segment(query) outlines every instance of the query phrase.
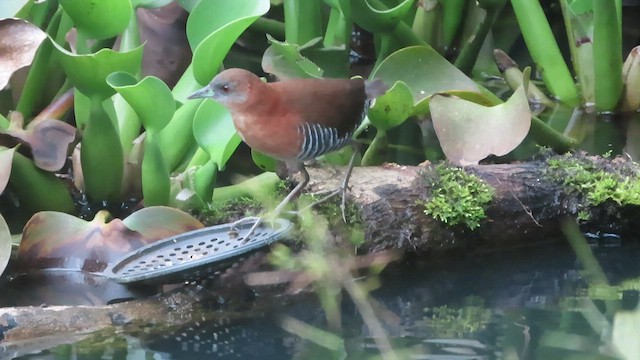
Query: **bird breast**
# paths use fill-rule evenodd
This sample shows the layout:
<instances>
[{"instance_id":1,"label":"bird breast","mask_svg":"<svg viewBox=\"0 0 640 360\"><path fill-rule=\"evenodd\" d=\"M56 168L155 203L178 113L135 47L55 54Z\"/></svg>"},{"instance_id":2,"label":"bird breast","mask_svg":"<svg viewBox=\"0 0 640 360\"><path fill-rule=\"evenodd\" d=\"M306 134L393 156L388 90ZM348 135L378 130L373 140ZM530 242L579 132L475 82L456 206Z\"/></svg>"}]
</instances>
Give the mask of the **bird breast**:
<instances>
[{"instance_id":1,"label":"bird breast","mask_svg":"<svg viewBox=\"0 0 640 360\"><path fill-rule=\"evenodd\" d=\"M296 125L282 121L282 117L276 117L266 114L258 116L239 113L232 113L232 118L237 131L245 143L253 149L261 152L277 159L285 161L297 158L302 141L299 136L299 132Z\"/></svg>"}]
</instances>

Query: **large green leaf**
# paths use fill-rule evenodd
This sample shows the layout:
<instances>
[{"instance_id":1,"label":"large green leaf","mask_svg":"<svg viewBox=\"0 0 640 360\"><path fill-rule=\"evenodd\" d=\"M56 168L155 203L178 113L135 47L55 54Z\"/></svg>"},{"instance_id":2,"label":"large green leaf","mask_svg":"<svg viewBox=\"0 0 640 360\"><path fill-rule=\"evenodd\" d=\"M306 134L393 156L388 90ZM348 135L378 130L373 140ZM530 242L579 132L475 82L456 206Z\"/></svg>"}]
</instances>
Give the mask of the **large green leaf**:
<instances>
[{"instance_id":1,"label":"large green leaf","mask_svg":"<svg viewBox=\"0 0 640 360\"><path fill-rule=\"evenodd\" d=\"M200 1L192 11L187 22L187 36L194 53L192 62L193 68L193 74L198 83L207 84L218 71L224 58L233 44L249 25L269 10L270 4L269 0L245 0L241 1Z\"/></svg>"},{"instance_id":2,"label":"large green leaf","mask_svg":"<svg viewBox=\"0 0 640 360\"><path fill-rule=\"evenodd\" d=\"M163 81L156 77L152 76L148 76L138 82L134 76L124 72L117 72L107 76L107 83L119 93L134 110L144 125L146 130L154 133L166 126L171 119L175 111L176 107L175 101L169 88Z\"/></svg>"},{"instance_id":3,"label":"large green leaf","mask_svg":"<svg viewBox=\"0 0 640 360\"><path fill-rule=\"evenodd\" d=\"M223 106L216 102L212 101L203 101L198 110L193 121L193 125L194 135L198 144L210 155L212 161L216 163L219 169L223 169L226 163L237 147L240 143L241 139L235 130L230 114Z\"/></svg>"},{"instance_id":4,"label":"large green leaf","mask_svg":"<svg viewBox=\"0 0 640 360\"><path fill-rule=\"evenodd\" d=\"M403 18L414 6L414 0L405 0L401 2L395 7L387 9L379 9L371 4L377 1L365 0L351 0L350 3L352 17L357 24L366 30L375 33L392 31L400 22Z\"/></svg>"},{"instance_id":5,"label":"large green leaf","mask_svg":"<svg viewBox=\"0 0 640 360\"><path fill-rule=\"evenodd\" d=\"M85 55L79 55L71 53L50 39L53 43L58 51L60 62L65 72L75 87L87 96L97 96L104 99L114 94L115 90L106 83L107 76L113 72L122 71L133 74L138 73L140 69L143 51L142 46L128 52L119 52L109 49L102 49L96 53Z\"/></svg>"},{"instance_id":6,"label":"large green leaf","mask_svg":"<svg viewBox=\"0 0 640 360\"><path fill-rule=\"evenodd\" d=\"M380 79L389 85L401 80L411 89L415 103L436 93L454 90L461 90L473 92L481 92L475 82L468 77L431 48L420 46L414 46L401 49L387 57L372 74L371 78Z\"/></svg>"},{"instance_id":7,"label":"large green leaf","mask_svg":"<svg viewBox=\"0 0 640 360\"><path fill-rule=\"evenodd\" d=\"M147 133L145 141L144 154L141 171L142 179L142 188L145 206L167 205L169 203L170 189L170 172L162 153L155 138L152 133Z\"/></svg>"},{"instance_id":8,"label":"large green leaf","mask_svg":"<svg viewBox=\"0 0 640 360\"><path fill-rule=\"evenodd\" d=\"M411 90L404 82L398 81L384 94L376 98L374 105L368 111L368 117L372 124L379 130L386 131L399 125L405 121L408 117L412 115L413 107L413 99Z\"/></svg>"},{"instance_id":9,"label":"large green leaf","mask_svg":"<svg viewBox=\"0 0 640 360\"><path fill-rule=\"evenodd\" d=\"M93 0L89 1L67 0L59 0L61 5L73 21L77 29L91 37L97 39L105 39L115 37L127 27L133 13L133 9L130 0Z\"/></svg>"},{"instance_id":10,"label":"large green leaf","mask_svg":"<svg viewBox=\"0 0 640 360\"><path fill-rule=\"evenodd\" d=\"M459 98L448 95L434 95L430 101L430 109L434 127L441 146L448 160L455 164L464 165L476 164L481 160L492 154L499 156L505 155L517 147L524 139L528 133L531 125L531 114L525 90L521 85L508 101L502 104L491 107L487 107Z\"/></svg>"},{"instance_id":11,"label":"large green leaf","mask_svg":"<svg viewBox=\"0 0 640 360\"><path fill-rule=\"evenodd\" d=\"M102 107L103 101L98 97L91 97L91 115L83 133L83 139L81 147L81 161L85 187L85 191L91 200L96 201L110 200L115 201L119 200L124 168L124 156L117 129Z\"/></svg>"},{"instance_id":12,"label":"large green leaf","mask_svg":"<svg viewBox=\"0 0 640 360\"><path fill-rule=\"evenodd\" d=\"M16 152L14 154L10 178L9 182L13 191L20 200L21 205L30 211L50 210L61 211L70 213L75 211L75 206L72 198L68 191L66 184L52 173L46 172L36 167L31 160Z\"/></svg>"}]
</instances>

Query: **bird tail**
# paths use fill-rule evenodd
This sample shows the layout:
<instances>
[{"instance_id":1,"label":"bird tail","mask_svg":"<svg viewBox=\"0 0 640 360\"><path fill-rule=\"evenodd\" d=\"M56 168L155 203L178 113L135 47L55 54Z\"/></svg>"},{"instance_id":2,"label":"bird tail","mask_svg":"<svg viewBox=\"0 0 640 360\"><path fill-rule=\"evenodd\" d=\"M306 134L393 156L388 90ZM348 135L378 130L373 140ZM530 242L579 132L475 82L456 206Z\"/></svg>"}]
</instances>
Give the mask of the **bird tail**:
<instances>
[{"instance_id":1,"label":"bird tail","mask_svg":"<svg viewBox=\"0 0 640 360\"><path fill-rule=\"evenodd\" d=\"M365 91L367 100L372 100L385 93L389 88L383 81L379 79L373 80L365 80Z\"/></svg>"}]
</instances>

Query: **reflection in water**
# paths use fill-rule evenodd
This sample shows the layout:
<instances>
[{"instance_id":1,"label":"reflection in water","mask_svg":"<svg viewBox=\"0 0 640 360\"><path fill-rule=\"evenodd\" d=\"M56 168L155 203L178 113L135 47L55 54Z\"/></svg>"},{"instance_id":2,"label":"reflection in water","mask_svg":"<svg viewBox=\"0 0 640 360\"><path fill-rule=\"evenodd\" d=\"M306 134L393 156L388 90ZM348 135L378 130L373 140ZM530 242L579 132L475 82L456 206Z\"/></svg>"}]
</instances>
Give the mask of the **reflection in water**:
<instances>
[{"instance_id":1,"label":"reflection in water","mask_svg":"<svg viewBox=\"0 0 640 360\"><path fill-rule=\"evenodd\" d=\"M558 244L516 250L469 254L465 253L430 256L428 260L407 259L384 272L381 277L382 286L372 294L378 304L373 304L398 356L404 359L559 359L599 354L599 358L614 358L601 333L612 321L613 313L606 313L613 298L620 310L636 308L639 292L613 289L589 289L582 276L574 254L567 245ZM337 350L329 351L284 330L279 325L280 315L286 315L324 329L324 315L315 302L301 298L297 303L272 314L235 321L225 320L206 323L197 323L183 329L175 329L161 337L138 334L97 336L69 345L59 346L38 354L23 356L22 359L74 358L93 359L125 358L130 359L319 359L339 358L362 359L377 355L374 343L354 306L347 301L343 304L344 346ZM640 275L640 246L594 237L592 248L611 284L620 284L623 280ZM598 319L607 321L596 325Z\"/></svg>"}]
</instances>

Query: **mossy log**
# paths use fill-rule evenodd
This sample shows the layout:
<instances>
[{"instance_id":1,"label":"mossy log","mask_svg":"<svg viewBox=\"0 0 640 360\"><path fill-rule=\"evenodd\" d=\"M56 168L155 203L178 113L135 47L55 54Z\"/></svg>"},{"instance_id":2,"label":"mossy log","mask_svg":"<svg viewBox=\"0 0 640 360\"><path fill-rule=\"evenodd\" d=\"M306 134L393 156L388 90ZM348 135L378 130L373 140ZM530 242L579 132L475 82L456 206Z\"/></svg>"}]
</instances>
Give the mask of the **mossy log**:
<instances>
[{"instance_id":1,"label":"mossy log","mask_svg":"<svg viewBox=\"0 0 640 360\"><path fill-rule=\"evenodd\" d=\"M368 253L390 248L398 248L408 252L422 252L430 250L482 248L493 249L517 246L555 239L561 239L561 221L566 218L585 218L583 225L590 229L620 233L637 231L640 224L640 207L614 201L604 201L596 206L589 202L587 193L576 190L565 184L568 175L563 171L550 170L546 160L516 164L467 166L464 170L478 177L494 189L494 197L485 209L486 218L480 222L480 227L472 230L462 224L451 226L426 214L424 203L430 199L431 185L429 180L437 168L429 163L414 167L389 164L379 167L362 167L354 169L350 182L350 198L360 210L360 215L365 229L366 239L359 251ZM626 181L639 181L637 177L640 172L639 164L619 159L590 158L576 156L580 162L586 161L592 169L600 168L620 176L620 183ZM308 170L312 180L309 187L310 192L336 188L341 178L335 169L315 168ZM564 161L572 157L560 157Z\"/></svg>"}]
</instances>

